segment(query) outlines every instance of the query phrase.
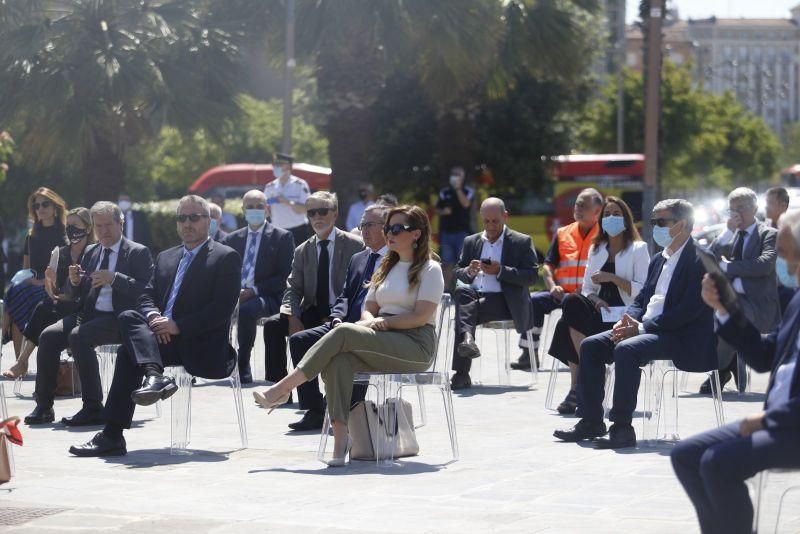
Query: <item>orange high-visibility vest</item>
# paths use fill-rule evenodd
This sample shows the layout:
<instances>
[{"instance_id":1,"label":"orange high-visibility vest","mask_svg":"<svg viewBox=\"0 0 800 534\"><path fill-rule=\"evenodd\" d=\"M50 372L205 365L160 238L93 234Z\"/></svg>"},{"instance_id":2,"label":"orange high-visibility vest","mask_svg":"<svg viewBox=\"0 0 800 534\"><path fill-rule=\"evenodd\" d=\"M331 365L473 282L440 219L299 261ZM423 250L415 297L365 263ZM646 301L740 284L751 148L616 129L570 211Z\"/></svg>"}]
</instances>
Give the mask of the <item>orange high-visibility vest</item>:
<instances>
[{"instance_id":1,"label":"orange high-visibility vest","mask_svg":"<svg viewBox=\"0 0 800 534\"><path fill-rule=\"evenodd\" d=\"M585 237L581 235L579 224L575 222L567 226L557 229L557 239L559 258L559 264L554 273L555 283L560 286L568 293L573 293L581 288L588 259L589 250L593 240L598 232L597 223Z\"/></svg>"}]
</instances>

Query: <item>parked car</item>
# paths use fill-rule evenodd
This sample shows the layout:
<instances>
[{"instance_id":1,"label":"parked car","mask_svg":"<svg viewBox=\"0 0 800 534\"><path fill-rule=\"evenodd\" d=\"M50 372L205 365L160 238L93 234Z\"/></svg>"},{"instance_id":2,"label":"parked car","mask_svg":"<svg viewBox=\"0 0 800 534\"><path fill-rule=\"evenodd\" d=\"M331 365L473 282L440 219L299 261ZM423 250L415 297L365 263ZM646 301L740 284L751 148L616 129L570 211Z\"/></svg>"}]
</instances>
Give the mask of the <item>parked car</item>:
<instances>
[{"instance_id":1,"label":"parked car","mask_svg":"<svg viewBox=\"0 0 800 534\"><path fill-rule=\"evenodd\" d=\"M238 198L251 189L263 189L265 185L275 179L272 170L272 164L253 164L242 163L217 166L206 171L190 186L189 193L207 197L213 194L219 194L226 198ZM295 163L292 168L292 174L306 181L312 191L330 189L331 181L331 168L324 167L302 163Z\"/></svg>"}]
</instances>

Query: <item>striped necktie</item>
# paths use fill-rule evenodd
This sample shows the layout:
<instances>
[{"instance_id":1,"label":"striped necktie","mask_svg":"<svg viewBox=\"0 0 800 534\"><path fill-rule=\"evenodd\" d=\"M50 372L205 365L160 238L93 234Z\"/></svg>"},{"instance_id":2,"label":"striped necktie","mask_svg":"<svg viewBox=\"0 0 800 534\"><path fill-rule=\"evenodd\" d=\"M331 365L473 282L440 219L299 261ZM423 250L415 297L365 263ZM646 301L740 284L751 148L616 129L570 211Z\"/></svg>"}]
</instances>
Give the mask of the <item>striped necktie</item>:
<instances>
[{"instance_id":1,"label":"striped necktie","mask_svg":"<svg viewBox=\"0 0 800 534\"><path fill-rule=\"evenodd\" d=\"M171 319L172 317L173 307L182 283L183 279L188 268L191 263L193 256L192 252L185 250L182 258L179 264L168 300L164 315L165 316Z\"/></svg>"},{"instance_id":2,"label":"striped necktie","mask_svg":"<svg viewBox=\"0 0 800 534\"><path fill-rule=\"evenodd\" d=\"M249 242L242 267L241 278L241 287L245 288L248 280L250 271L254 268L257 237L257 232L248 231L248 236Z\"/></svg>"}]
</instances>

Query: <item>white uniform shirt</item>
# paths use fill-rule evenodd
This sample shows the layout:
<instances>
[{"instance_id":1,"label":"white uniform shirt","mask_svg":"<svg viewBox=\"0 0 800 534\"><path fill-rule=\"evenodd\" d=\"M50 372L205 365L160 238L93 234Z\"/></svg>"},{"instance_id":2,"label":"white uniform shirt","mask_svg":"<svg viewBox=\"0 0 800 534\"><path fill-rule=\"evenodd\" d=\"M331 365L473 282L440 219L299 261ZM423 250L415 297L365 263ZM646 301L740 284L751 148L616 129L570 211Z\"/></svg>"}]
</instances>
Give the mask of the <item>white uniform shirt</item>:
<instances>
[{"instance_id":1,"label":"white uniform shirt","mask_svg":"<svg viewBox=\"0 0 800 534\"><path fill-rule=\"evenodd\" d=\"M670 255L666 248L660 253L667 259L663 266L656 285L655 292L648 302L646 310L642 318L642 322L658 316L662 314L666 297L675 269L688 240L676 251Z\"/></svg>"},{"instance_id":2,"label":"white uniform shirt","mask_svg":"<svg viewBox=\"0 0 800 534\"><path fill-rule=\"evenodd\" d=\"M124 235L129 241L134 241L134 223L132 211L128 210L129 211L124 212Z\"/></svg>"},{"instance_id":3,"label":"white uniform shirt","mask_svg":"<svg viewBox=\"0 0 800 534\"><path fill-rule=\"evenodd\" d=\"M504 239L505 225L499 238L493 244L489 241L484 230L481 237L483 245L480 257L480 259L489 258L493 261L501 262L502 250ZM500 293L502 289L496 275L490 275L480 271L473 280L471 287L476 290L485 293Z\"/></svg>"},{"instance_id":4,"label":"white uniform shirt","mask_svg":"<svg viewBox=\"0 0 800 534\"><path fill-rule=\"evenodd\" d=\"M280 180L276 179L266 185L264 191L270 210L272 224L280 228L287 229L293 228L309 223L305 213L296 213L290 205L286 204L282 204L276 201L278 197L282 196L295 204L304 205L310 193L308 185L305 181L297 177L290 175L285 184L281 185Z\"/></svg>"},{"instance_id":5,"label":"white uniform shirt","mask_svg":"<svg viewBox=\"0 0 800 534\"><path fill-rule=\"evenodd\" d=\"M112 295L113 290L110 285L108 285L101 288L96 302L95 309L102 312L113 312ZM118 257L121 244L121 239L112 246L108 248L112 251L109 255L109 260L108 271L115 272ZM100 249L99 260L95 269L99 271L103 256L105 254L102 245L99 245Z\"/></svg>"}]
</instances>

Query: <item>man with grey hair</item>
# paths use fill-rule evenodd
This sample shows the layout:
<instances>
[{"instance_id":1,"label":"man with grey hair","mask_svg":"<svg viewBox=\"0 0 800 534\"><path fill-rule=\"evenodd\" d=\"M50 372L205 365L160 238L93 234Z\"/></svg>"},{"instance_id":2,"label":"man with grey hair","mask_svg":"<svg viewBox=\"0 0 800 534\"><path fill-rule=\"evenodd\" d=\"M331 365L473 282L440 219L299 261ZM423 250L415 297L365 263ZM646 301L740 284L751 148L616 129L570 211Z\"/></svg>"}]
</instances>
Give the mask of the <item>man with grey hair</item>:
<instances>
[{"instance_id":1,"label":"man with grey hair","mask_svg":"<svg viewBox=\"0 0 800 534\"><path fill-rule=\"evenodd\" d=\"M568 442L596 439L606 434L603 403L605 392L606 365L614 364L614 381L613 404L608 417L613 423L609 431L609 438L596 441L596 448L611 449L636 446L636 434L631 424L641 377L641 367L653 360L671 360L678 369L691 372L705 372L716 368L715 339L712 311L700 299L701 280L706 272L697 251L697 246L691 237L693 214L691 203L681 199L669 199L655 205L650 222L654 240L664 251L652 257L644 285L625 315L611 330L586 338L580 346L580 369L578 387L578 408L581 418L572 429L554 431L555 437Z\"/></svg>"},{"instance_id":2,"label":"man with grey hair","mask_svg":"<svg viewBox=\"0 0 800 534\"><path fill-rule=\"evenodd\" d=\"M133 308L153 273L153 264L150 251L144 246L123 237L123 217L121 209L114 203L102 201L92 206L90 212L98 244L86 248L80 264L69 266L69 279L64 289L66 298L80 303L80 312L68 316L45 329L40 336L37 356L36 409L24 419L28 425L52 422L55 418L53 407L61 351L69 347L77 364L81 382L83 407L76 415L61 419L66 426L94 425L102 422L103 396L95 347L121 342L117 317L123 312Z\"/></svg>"},{"instance_id":3,"label":"man with grey hair","mask_svg":"<svg viewBox=\"0 0 800 534\"><path fill-rule=\"evenodd\" d=\"M715 283L707 274L702 283L702 299L715 310L719 336L741 353L749 365L759 372L771 371L763 410L740 420L681 441L672 450L671 459L674 470L695 508L702 532L750 533L753 522L754 508L747 491L746 481L765 469L800 468L800 457L797 452L800 441L800 367L797 363L800 356L797 326L800 322L800 296L793 297L780 324L766 336L750 321L731 316L721 301ZM790 212L780 218L777 239L777 271L782 284L797 289L800 261L800 212Z\"/></svg>"},{"instance_id":4,"label":"man with grey hair","mask_svg":"<svg viewBox=\"0 0 800 534\"><path fill-rule=\"evenodd\" d=\"M763 333L771 332L780 319L780 308L775 270L776 250L776 230L756 219L757 205L757 194L749 188L742 187L732 190L728 197L728 213L727 230L712 242L710 248L717 258L720 267L726 274L736 292L747 319ZM720 339L717 348L721 383L723 387L732 377L741 392L746 389L746 368L741 357L737 358L736 351L724 339ZM711 382L709 378L701 386L700 394L712 394Z\"/></svg>"},{"instance_id":5,"label":"man with grey hair","mask_svg":"<svg viewBox=\"0 0 800 534\"><path fill-rule=\"evenodd\" d=\"M176 216L176 225L182 244L158 254L153 275L138 301L136 308L122 312L118 317L122 343L117 355L114 377L102 416L107 425L88 442L70 447L70 453L77 456L103 456L124 455L127 451L123 430L130 428L136 405L149 405L168 398L178 390L174 380L162 374L165 366L180 365L191 375L212 379L222 379L230 376L236 364L236 353L229 342L229 332L240 289L241 261L236 251L209 238L209 206L206 200L191 194L179 200Z\"/></svg>"},{"instance_id":6,"label":"man with grey hair","mask_svg":"<svg viewBox=\"0 0 800 534\"><path fill-rule=\"evenodd\" d=\"M316 327L330 320L331 310L344 285L346 270L352 256L365 248L361 239L334 226L338 215L338 201L335 194L327 191L318 191L308 197L305 208L315 234L297 246L294 252L290 274L286 280L280 311L266 320L263 331L265 347L266 379L272 382L277 382L287 375L286 337L311 327Z\"/></svg>"},{"instance_id":7,"label":"man with grey hair","mask_svg":"<svg viewBox=\"0 0 800 534\"><path fill-rule=\"evenodd\" d=\"M210 218L209 237L221 243L229 234L222 227L222 220L223 212L221 207L217 204L213 202L209 202Z\"/></svg>"},{"instance_id":8,"label":"man with grey hair","mask_svg":"<svg viewBox=\"0 0 800 534\"><path fill-rule=\"evenodd\" d=\"M518 333L523 334L530 329L533 322L529 302L529 286L536 281L538 265L530 236L514 231L507 227L508 213L502 200L492 196L483 202L480 208L480 216L485 231L466 237L454 274L459 283L453 293L456 306L456 334L452 368L455 372L451 380L451 388L457 390L471 387L470 371L472 359L481 356L474 338L477 325L492 321L512 319Z\"/></svg>"}]
</instances>

